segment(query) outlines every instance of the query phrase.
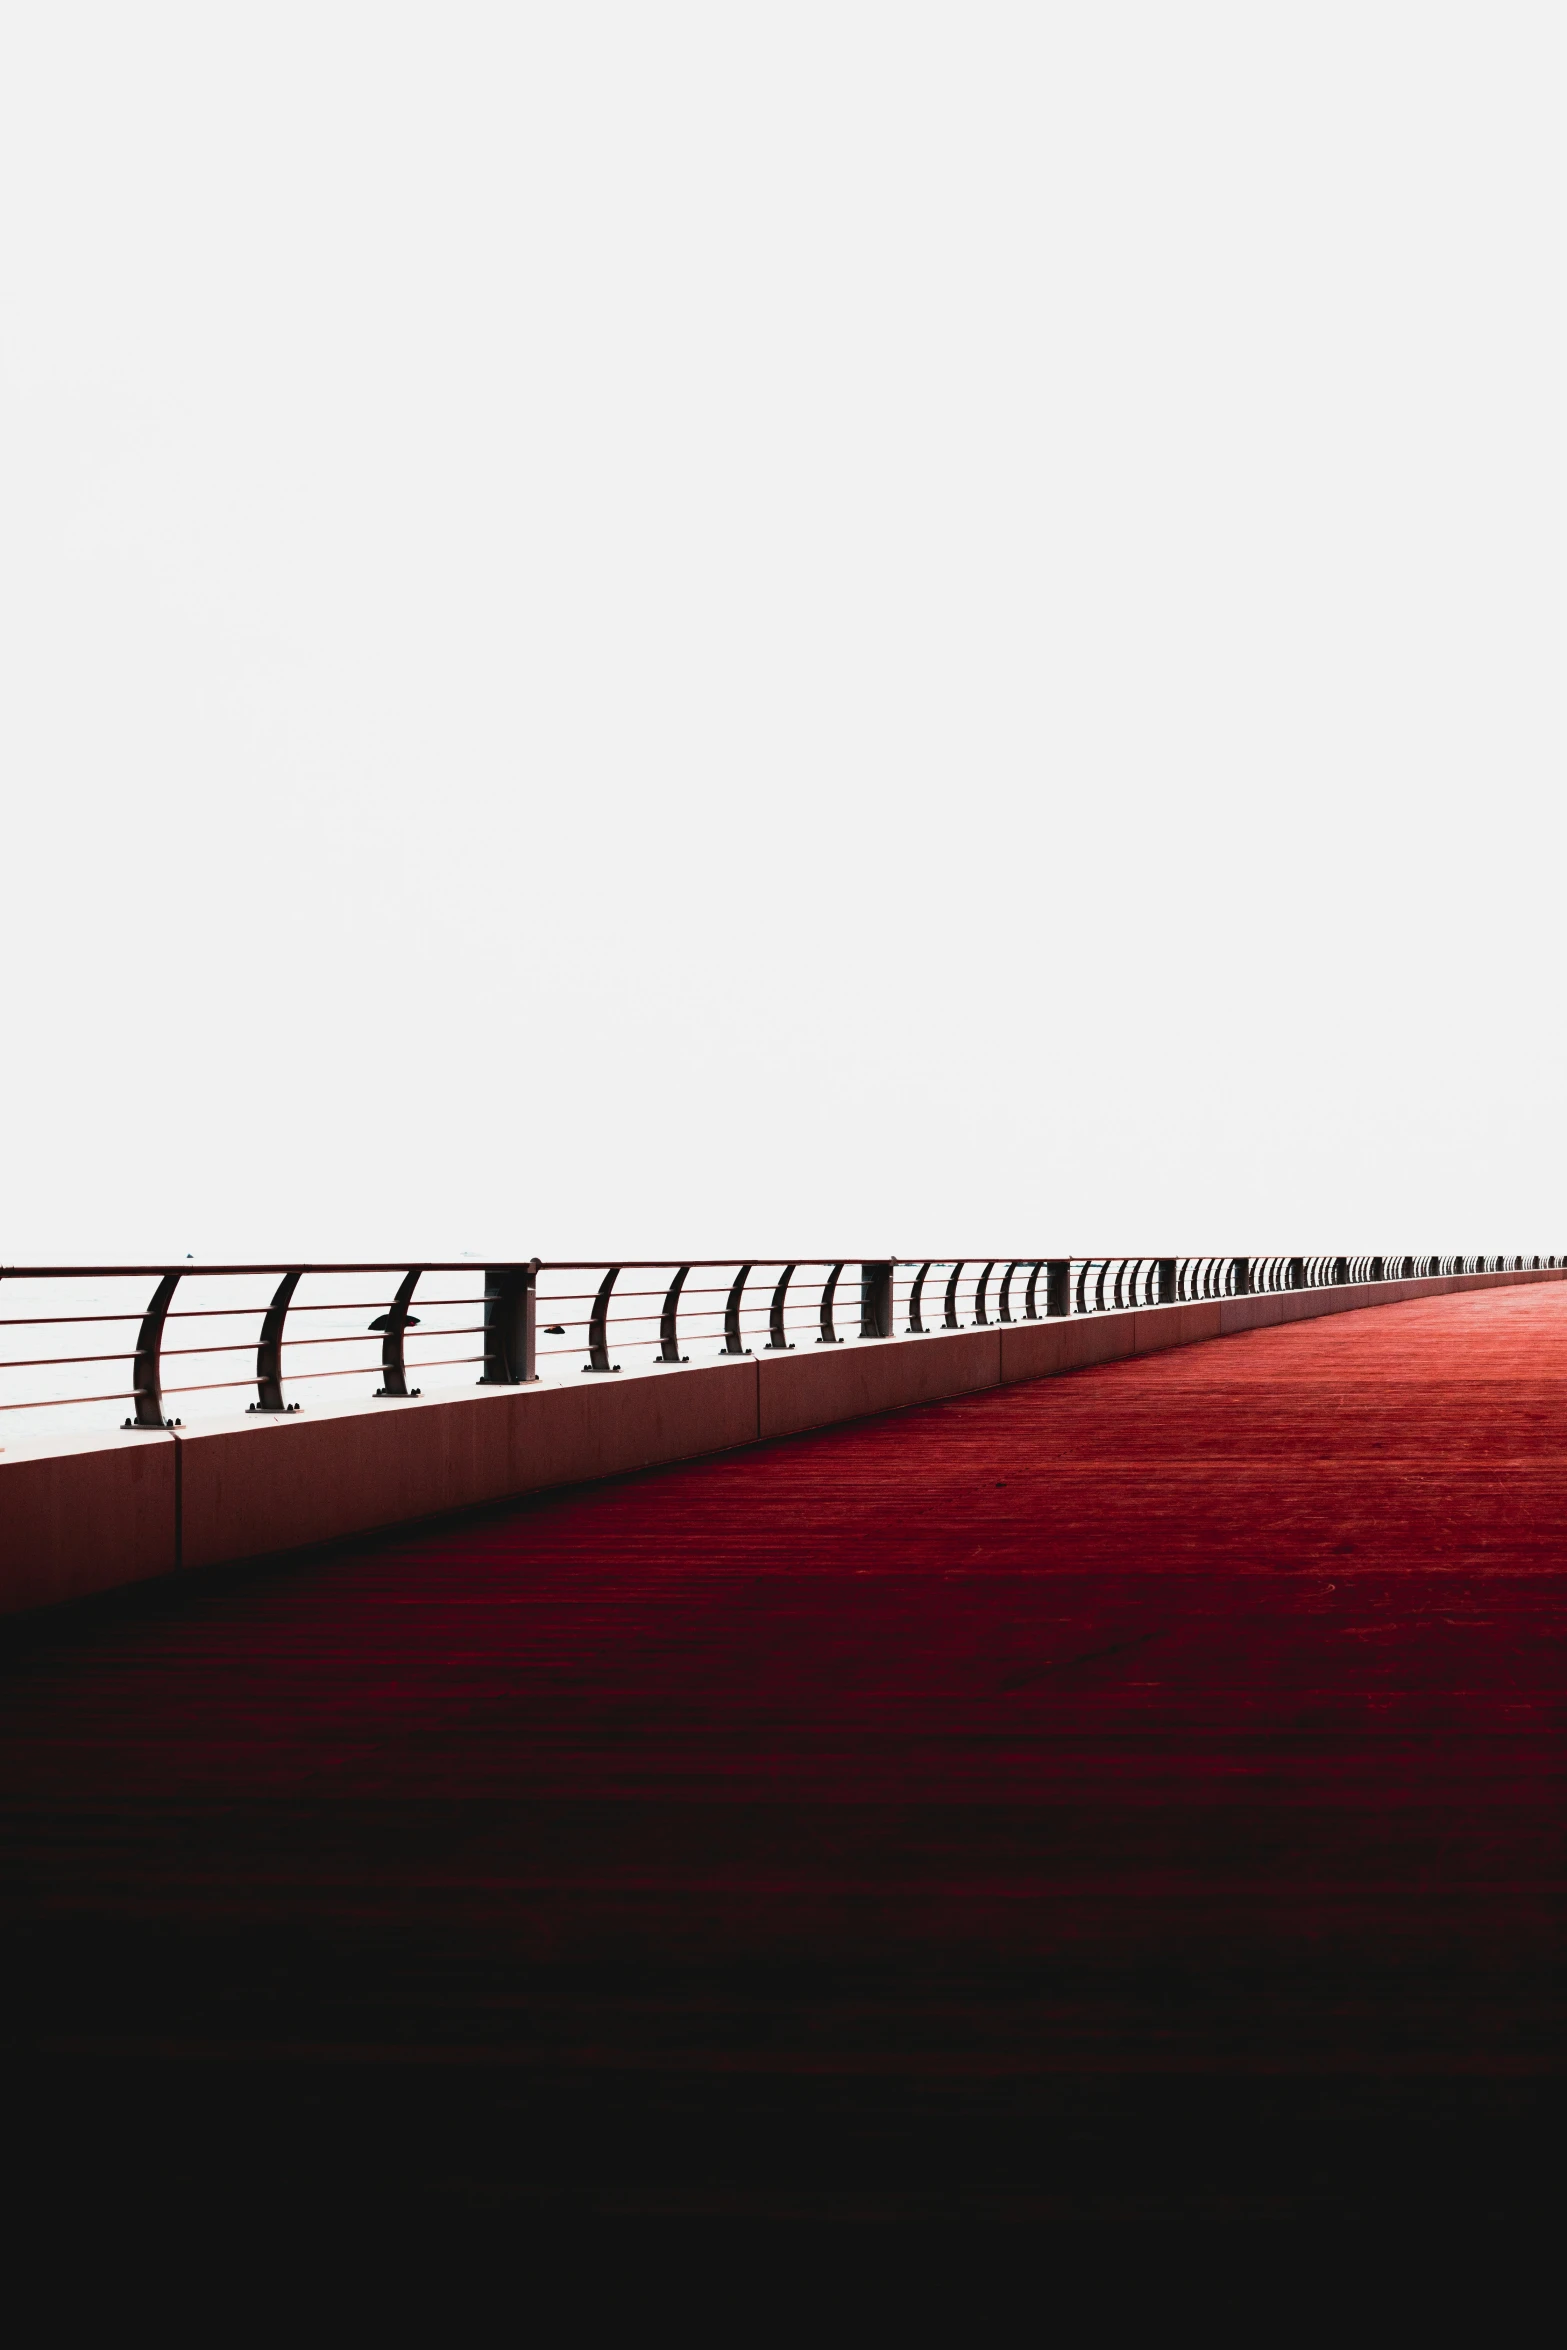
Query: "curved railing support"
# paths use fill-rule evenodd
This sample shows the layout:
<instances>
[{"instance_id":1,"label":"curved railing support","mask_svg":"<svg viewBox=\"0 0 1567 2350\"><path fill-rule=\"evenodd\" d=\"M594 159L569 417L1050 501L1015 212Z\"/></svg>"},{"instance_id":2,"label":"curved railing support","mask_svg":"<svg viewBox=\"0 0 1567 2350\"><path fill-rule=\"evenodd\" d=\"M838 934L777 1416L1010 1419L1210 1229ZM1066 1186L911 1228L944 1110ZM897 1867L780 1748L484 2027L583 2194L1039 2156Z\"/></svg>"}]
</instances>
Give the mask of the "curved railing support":
<instances>
[{"instance_id":1,"label":"curved railing support","mask_svg":"<svg viewBox=\"0 0 1567 2350\"><path fill-rule=\"evenodd\" d=\"M656 1360L668 1364L682 1364L690 1359L679 1354L678 1313L680 1296L691 1269L690 1265L681 1265L677 1270L666 1292L660 1319L660 1353Z\"/></svg>"},{"instance_id":2,"label":"curved railing support","mask_svg":"<svg viewBox=\"0 0 1567 2350\"><path fill-rule=\"evenodd\" d=\"M132 1372L133 1416L122 1423L126 1429L166 1431L179 1423L164 1419L161 1382L161 1348L166 1317L181 1274L173 1271L160 1279L143 1316L136 1345Z\"/></svg>"},{"instance_id":3,"label":"curved railing support","mask_svg":"<svg viewBox=\"0 0 1567 2350\"><path fill-rule=\"evenodd\" d=\"M375 1393L377 1397L402 1399L419 1396L420 1390L407 1388L404 1346L406 1329L418 1326L418 1320L409 1310L414 1290L420 1277L420 1269L414 1269L407 1274L397 1290L391 1308L372 1322L369 1329L382 1334L382 1362L383 1384Z\"/></svg>"},{"instance_id":4,"label":"curved railing support","mask_svg":"<svg viewBox=\"0 0 1567 2350\"><path fill-rule=\"evenodd\" d=\"M785 1266L774 1290L770 1310L770 1335L766 1351L792 1351L787 1340L785 1321L785 1309L789 1285L796 1268L794 1263Z\"/></svg>"},{"instance_id":5,"label":"curved railing support","mask_svg":"<svg viewBox=\"0 0 1567 2350\"><path fill-rule=\"evenodd\" d=\"M584 1373L606 1374L619 1372L620 1366L609 1361L607 1327L610 1298L619 1272L619 1266L610 1266L600 1284L590 1316L589 1337L590 1360L583 1368Z\"/></svg>"},{"instance_id":6,"label":"curved railing support","mask_svg":"<svg viewBox=\"0 0 1567 2350\"><path fill-rule=\"evenodd\" d=\"M1122 1259L1118 1265L1112 1301L1117 1309L1134 1309L1138 1303L1138 1289L1146 1259Z\"/></svg>"},{"instance_id":7,"label":"curved railing support","mask_svg":"<svg viewBox=\"0 0 1567 2350\"><path fill-rule=\"evenodd\" d=\"M1013 1280L1019 1267L1020 1261L1008 1261L1001 1285L998 1310L998 1320L1004 1324L1010 1324L1013 1319L1011 1308L1011 1292Z\"/></svg>"},{"instance_id":8,"label":"curved railing support","mask_svg":"<svg viewBox=\"0 0 1567 2350\"><path fill-rule=\"evenodd\" d=\"M943 1328L957 1330L960 1326L957 1310L957 1300L960 1278L966 1261L960 1260L953 1265L946 1289Z\"/></svg>"},{"instance_id":9,"label":"curved railing support","mask_svg":"<svg viewBox=\"0 0 1567 2350\"><path fill-rule=\"evenodd\" d=\"M741 1356L749 1351L744 1347L740 1324L740 1314L745 1289L752 1267L749 1262L740 1266L728 1294L725 1311L724 1345L720 1352L726 1356Z\"/></svg>"},{"instance_id":10,"label":"curved railing support","mask_svg":"<svg viewBox=\"0 0 1567 2350\"><path fill-rule=\"evenodd\" d=\"M976 1288L975 1299L975 1327L988 1326L987 1300L987 1290L990 1277L994 1269L995 1259L986 1263Z\"/></svg>"},{"instance_id":11,"label":"curved railing support","mask_svg":"<svg viewBox=\"0 0 1567 2350\"><path fill-rule=\"evenodd\" d=\"M299 1410L299 1405L285 1405L282 1392L281 1348L286 1314L304 1268L295 1268L285 1273L276 1288L266 1312L258 1344L256 1375L259 1399L247 1407L251 1413L282 1413Z\"/></svg>"},{"instance_id":12,"label":"curved railing support","mask_svg":"<svg viewBox=\"0 0 1567 2350\"><path fill-rule=\"evenodd\" d=\"M834 1323L834 1302L837 1285L843 1270L843 1260L832 1266L822 1289L820 1305L820 1332L816 1344L833 1345L843 1343L836 1335Z\"/></svg>"},{"instance_id":13,"label":"curved railing support","mask_svg":"<svg viewBox=\"0 0 1567 2350\"><path fill-rule=\"evenodd\" d=\"M924 1334L924 1327L921 1316L922 1299L924 1283L931 1268L931 1261L925 1261L920 1267L911 1288L909 1303L909 1321L907 1326L909 1334Z\"/></svg>"}]
</instances>

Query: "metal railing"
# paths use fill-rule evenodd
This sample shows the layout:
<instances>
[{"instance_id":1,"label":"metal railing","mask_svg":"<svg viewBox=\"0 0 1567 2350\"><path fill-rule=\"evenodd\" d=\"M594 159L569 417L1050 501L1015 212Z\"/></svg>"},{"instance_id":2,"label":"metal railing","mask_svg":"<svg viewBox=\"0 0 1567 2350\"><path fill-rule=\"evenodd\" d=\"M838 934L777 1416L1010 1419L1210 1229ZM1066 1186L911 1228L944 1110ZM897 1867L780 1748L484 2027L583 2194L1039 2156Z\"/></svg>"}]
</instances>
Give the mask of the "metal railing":
<instances>
[{"instance_id":1,"label":"metal railing","mask_svg":"<svg viewBox=\"0 0 1567 2350\"><path fill-rule=\"evenodd\" d=\"M295 1413L306 1395L340 1399L346 1386L387 1401L419 1396L430 1373L475 1374L478 1385L513 1386L553 1378L671 1369L699 1360L888 1339L1233 1296L1443 1274L1563 1268L1567 1256L1317 1255L629 1262L367 1264L0 1268L0 1413L75 1413L126 1407L123 1428L159 1431L183 1425L170 1407L191 1398L247 1400L250 1413ZM59 1346L27 1333L66 1334Z\"/></svg>"}]
</instances>

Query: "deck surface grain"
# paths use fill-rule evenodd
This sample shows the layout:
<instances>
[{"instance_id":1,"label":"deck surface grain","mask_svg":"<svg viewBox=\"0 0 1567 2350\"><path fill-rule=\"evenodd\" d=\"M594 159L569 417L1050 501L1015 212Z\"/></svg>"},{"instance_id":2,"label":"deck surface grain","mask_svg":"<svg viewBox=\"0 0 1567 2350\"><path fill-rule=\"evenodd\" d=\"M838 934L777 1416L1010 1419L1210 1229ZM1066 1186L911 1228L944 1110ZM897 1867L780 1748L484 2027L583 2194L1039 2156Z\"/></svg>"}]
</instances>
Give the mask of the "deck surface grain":
<instances>
[{"instance_id":1,"label":"deck surface grain","mask_svg":"<svg viewBox=\"0 0 1567 2350\"><path fill-rule=\"evenodd\" d=\"M1297 1324L956 1401L534 1502L445 1530L164 1590L16 1632L0 1651L0 1887L6 2071L39 2179L127 2192L661 2218L1291 2212L1460 2195L1512 2209L1560 2190L1567 2055L1567 1287L1487 1291Z\"/></svg>"}]
</instances>

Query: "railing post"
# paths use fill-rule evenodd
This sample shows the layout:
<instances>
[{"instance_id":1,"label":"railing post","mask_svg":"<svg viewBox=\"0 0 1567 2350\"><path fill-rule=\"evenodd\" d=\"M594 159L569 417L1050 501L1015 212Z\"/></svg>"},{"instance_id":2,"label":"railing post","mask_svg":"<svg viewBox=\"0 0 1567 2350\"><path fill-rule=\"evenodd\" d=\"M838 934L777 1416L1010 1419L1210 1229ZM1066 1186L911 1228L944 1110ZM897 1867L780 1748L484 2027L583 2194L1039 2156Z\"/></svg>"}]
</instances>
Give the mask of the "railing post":
<instances>
[{"instance_id":1,"label":"railing post","mask_svg":"<svg viewBox=\"0 0 1567 2350\"><path fill-rule=\"evenodd\" d=\"M815 1344L835 1345L843 1343L836 1335L834 1316L834 1305L837 1285L843 1270L843 1262L839 1261L832 1266L822 1288L819 1312L819 1334Z\"/></svg>"},{"instance_id":2,"label":"railing post","mask_svg":"<svg viewBox=\"0 0 1567 2350\"><path fill-rule=\"evenodd\" d=\"M616 1266L609 1266L597 1292L589 1321L589 1363L583 1366L584 1373L607 1374L617 1373L621 1366L610 1363L608 1348L608 1316L611 1296L620 1268Z\"/></svg>"},{"instance_id":3,"label":"railing post","mask_svg":"<svg viewBox=\"0 0 1567 2350\"><path fill-rule=\"evenodd\" d=\"M417 1318L410 1313L411 1302L422 1268L415 1268L407 1274L397 1290L391 1308L372 1322L370 1329L383 1335L383 1386L375 1392L377 1397L403 1399L420 1394L419 1389L409 1390L406 1383L404 1344L407 1327L418 1327Z\"/></svg>"},{"instance_id":4,"label":"railing post","mask_svg":"<svg viewBox=\"0 0 1567 2350\"><path fill-rule=\"evenodd\" d=\"M1070 1260L1046 1260L1046 1315L1050 1318L1061 1318L1071 1315Z\"/></svg>"},{"instance_id":5,"label":"railing post","mask_svg":"<svg viewBox=\"0 0 1567 2350\"><path fill-rule=\"evenodd\" d=\"M517 1385L536 1382L536 1285L540 1262L537 1258L524 1265L486 1268L483 1319L483 1369L479 1384Z\"/></svg>"},{"instance_id":6,"label":"railing post","mask_svg":"<svg viewBox=\"0 0 1567 2350\"><path fill-rule=\"evenodd\" d=\"M134 1357L132 1379L134 1416L122 1424L127 1429L149 1429L161 1432L178 1424L164 1419L161 1386L161 1346L166 1316L181 1274L173 1271L160 1278L141 1323Z\"/></svg>"},{"instance_id":7,"label":"railing post","mask_svg":"<svg viewBox=\"0 0 1567 2350\"><path fill-rule=\"evenodd\" d=\"M1156 1299L1160 1306L1177 1302L1177 1261L1174 1257L1157 1260L1157 1279Z\"/></svg>"},{"instance_id":8,"label":"railing post","mask_svg":"<svg viewBox=\"0 0 1567 2350\"><path fill-rule=\"evenodd\" d=\"M987 1262L976 1286L975 1299L975 1326L988 1326L987 1293L990 1276L994 1269L995 1259Z\"/></svg>"},{"instance_id":9,"label":"railing post","mask_svg":"<svg viewBox=\"0 0 1567 2350\"><path fill-rule=\"evenodd\" d=\"M889 1261L861 1262L861 1323L860 1334L862 1338L889 1338L892 1334L893 1262Z\"/></svg>"},{"instance_id":10,"label":"railing post","mask_svg":"<svg viewBox=\"0 0 1567 2350\"><path fill-rule=\"evenodd\" d=\"M1289 1259L1286 1286L1292 1290L1303 1290L1306 1285L1305 1261L1303 1257L1297 1256Z\"/></svg>"},{"instance_id":11,"label":"railing post","mask_svg":"<svg viewBox=\"0 0 1567 2350\"><path fill-rule=\"evenodd\" d=\"M302 1268L286 1272L278 1284L265 1315L258 1345L257 1364L258 1400L247 1407L250 1413L283 1413L299 1410L298 1404L286 1405L283 1398L281 1379L281 1347L286 1316L295 1289L302 1275Z\"/></svg>"},{"instance_id":12,"label":"railing post","mask_svg":"<svg viewBox=\"0 0 1567 2350\"><path fill-rule=\"evenodd\" d=\"M749 1262L740 1266L727 1298L725 1312L725 1339L722 1353L731 1356L740 1356L751 1351L744 1347L740 1321L740 1316L745 1287L753 1266Z\"/></svg>"},{"instance_id":13,"label":"railing post","mask_svg":"<svg viewBox=\"0 0 1567 2350\"><path fill-rule=\"evenodd\" d=\"M1232 1294L1238 1296L1244 1296L1252 1294L1251 1265L1250 1257L1234 1257L1232 1264L1233 1281Z\"/></svg>"},{"instance_id":14,"label":"railing post","mask_svg":"<svg viewBox=\"0 0 1567 2350\"><path fill-rule=\"evenodd\" d=\"M794 1263L788 1263L784 1268L774 1290L770 1311L770 1334L766 1351L791 1351L786 1331L785 1317L788 1288L796 1267Z\"/></svg>"},{"instance_id":15,"label":"railing post","mask_svg":"<svg viewBox=\"0 0 1567 2350\"><path fill-rule=\"evenodd\" d=\"M660 1318L660 1352L656 1361L668 1364L682 1364L690 1359L679 1354L678 1313L680 1296L691 1269L690 1265L681 1265L677 1269L667 1290Z\"/></svg>"}]
</instances>

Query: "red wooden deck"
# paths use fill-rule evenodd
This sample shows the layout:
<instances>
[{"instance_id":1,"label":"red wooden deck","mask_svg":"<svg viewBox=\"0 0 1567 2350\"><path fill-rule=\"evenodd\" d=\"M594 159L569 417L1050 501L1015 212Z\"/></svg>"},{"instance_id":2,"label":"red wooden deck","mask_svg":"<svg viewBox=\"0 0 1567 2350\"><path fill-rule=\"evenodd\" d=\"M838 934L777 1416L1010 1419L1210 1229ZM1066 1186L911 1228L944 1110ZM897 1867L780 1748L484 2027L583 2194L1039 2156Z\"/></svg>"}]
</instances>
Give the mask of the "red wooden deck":
<instances>
[{"instance_id":1,"label":"red wooden deck","mask_svg":"<svg viewBox=\"0 0 1567 2350\"><path fill-rule=\"evenodd\" d=\"M43 2190L395 2209L666 2215L1258 2215L1461 2198L1513 2209L1558 2194L1567 2048L1567 1290L1552 1283L1309 1322L944 1405L523 1506L457 1528L158 1592L11 1634L0 1657L0 1891L10 2108Z\"/></svg>"}]
</instances>

